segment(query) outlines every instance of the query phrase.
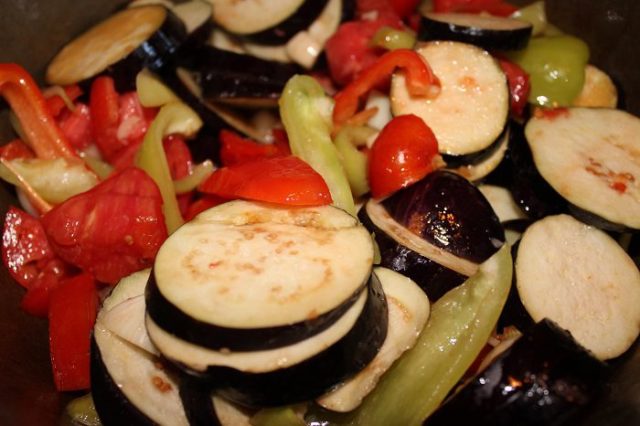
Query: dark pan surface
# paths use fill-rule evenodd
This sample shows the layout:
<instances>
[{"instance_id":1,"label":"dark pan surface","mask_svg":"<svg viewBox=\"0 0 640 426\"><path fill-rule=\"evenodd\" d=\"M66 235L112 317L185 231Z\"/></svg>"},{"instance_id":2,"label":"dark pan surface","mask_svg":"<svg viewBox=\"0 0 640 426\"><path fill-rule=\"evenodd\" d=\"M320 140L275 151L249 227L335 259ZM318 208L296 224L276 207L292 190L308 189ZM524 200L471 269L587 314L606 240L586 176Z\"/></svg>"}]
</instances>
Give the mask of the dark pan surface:
<instances>
[{"instance_id":1,"label":"dark pan surface","mask_svg":"<svg viewBox=\"0 0 640 426\"><path fill-rule=\"evenodd\" d=\"M47 321L27 316L18 307L23 290L11 281L4 269L0 267L0 425L41 425L58 424L66 402L72 395L57 394L52 384L48 353ZM590 45L592 54L591 62L605 69L622 88L625 108L640 116L640 24L640 2L633 0L547 0L548 11L552 21L566 32L580 36ZM124 0L2 0L0 11L0 62L18 62L40 77L47 62L64 42L121 5ZM604 394L584 419L584 426L623 426L640 424L640 350L637 343L617 364L611 381L605 388ZM0 213L3 217L9 205L16 202L8 187L0 184ZM6 141L10 136L6 121L6 113L0 116L0 141Z\"/></svg>"}]
</instances>

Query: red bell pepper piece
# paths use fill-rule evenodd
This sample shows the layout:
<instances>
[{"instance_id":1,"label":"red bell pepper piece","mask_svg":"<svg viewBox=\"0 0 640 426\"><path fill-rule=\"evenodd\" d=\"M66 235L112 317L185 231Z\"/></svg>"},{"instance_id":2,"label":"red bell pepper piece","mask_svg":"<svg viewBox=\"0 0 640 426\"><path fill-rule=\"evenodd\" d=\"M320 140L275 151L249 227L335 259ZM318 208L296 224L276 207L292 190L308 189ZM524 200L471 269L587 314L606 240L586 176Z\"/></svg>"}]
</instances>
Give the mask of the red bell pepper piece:
<instances>
[{"instance_id":1,"label":"red bell pepper piece","mask_svg":"<svg viewBox=\"0 0 640 426\"><path fill-rule=\"evenodd\" d=\"M47 97L46 100L47 107L53 117L57 117L61 113L67 108L67 105L60 95L54 95L53 96ZM83 94L82 89L77 85L71 85L63 87L63 89L70 101L74 101Z\"/></svg>"},{"instance_id":2,"label":"red bell pepper piece","mask_svg":"<svg viewBox=\"0 0 640 426\"><path fill-rule=\"evenodd\" d=\"M531 86L530 85L530 78L526 71L516 64L507 60L500 58L498 58L499 63L507 78L510 92L510 107L512 112L517 116L521 117L526 106Z\"/></svg>"},{"instance_id":3,"label":"red bell pepper piece","mask_svg":"<svg viewBox=\"0 0 640 426\"><path fill-rule=\"evenodd\" d=\"M204 194L203 196L195 201L189 205L187 210L184 216L185 221L189 221L191 220L200 213L208 209L228 201L228 200L223 198L208 194Z\"/></svg>"},{"instance_id":4,"label":"red bell pepper piece","mask_svg":"<svg viewBox=\"0 0 640 426\"><path fill-rule=\"evenodd\" d=\"M49 332L50 354L55 385L58 391L67 391L87 389L90 387L90 337L98 309L98 295L94 279L88 274L81 274L63 281L52 293L49 311Z\"/></svg>"},{"instance_id":5,"label":"red bell pepper piece","mask_svg":"<svg viewBox=\"0 0 640 426\"><path fill-rule=\"evenodd\" d=\"M472 13L476 14L484 12L497 16L509 16L519 9L516 7L507 3L503 0L433 0L433 10L437 13Z\"/></svg>"},{"instance_id":6,"label":"red bell pepper piece","mask_svg":"<svg viewBox=\"0 0 640 426\"><path fill-rule=\"evenodd\" d=\"M90 190L70 198L55 207L42 217L42 223L51 245L56 253L64 260L93 275L98 281L113 284L123 277L151 265L160 246L167 236L162 207L162 198L155 182L143 170L131 167L123 170L105 180Z\"/></svg>"},{"instance_id":7,"label":"red bell pepper piece","mask_svg":"<svg viewBox=\"0 0 640 426\"><path fill-rule=\"evenodd\" d=\"M225 166L230 166L247 162L262 158L267 158L281 156L286 156L291 154L288 143L279 142L276 136L276 142L272 144L259 143L242 137L238 134L229 130L224 129L220 131L219 140L221 144L220 153L221 162Z\"/></svg>"},{"instance_id":8,"label":"red bell pepper piece","mask_svg":"<svg viewBox=\"0 0 640 426\"><path fill-rule=\"evenodd\" d=\"M78 103L73 111L66 111L59 116L58 121L58 125L67 138L70 144L75 148L79 150L87 148L92 143L91 124L91 116L89 107L86 104Z\"/></svg>"},{"instance_id":9,"label":"red bell pepper piece","mask_svg":"<svg viewBox=\"0 0 640 426\"><path fill-rule=\"evenodd\" d=\"M45 100L40 90L28 72L20 66L15 64L0 64L0 93L7 101L20 122L28 142L38 157L43 159L66 158L79 158L65 137L56 124L48 108Z\"/></svg>"},{"instance_id":10,"label":"red bell pepper piece","mask_svg":"<svg viewBox=\"0 0 640 426\"><path fill-rule=\"evenodd\" d=\"M287 205L308 206L326 205L332 202L331 196L328 188L322 177L310 167L307 163L295 156L265 158L233 166L224 167L217 170L204 182L200 185L199 190L205 193L228 199L246 199Z\"/></svg>"},{"instance_id":11,"label":"red bell pepper piece","mask_svg":"<svg viewBox=\"0 0 640 426\"><path fill-rule=\"evenodd\" d=\"M422 119L414 115L402 115L394 118L384 127L376 139L370 151L368 175L372 196L378 198L384 197L421 179L437 167L438 151L438 145L435 135Z\"/></svg>"},{"instance_id":12,"label":"red bell pepper piece","mask_svg":"<svg viewBox=\"0 0 640 426\"><path fill-rule=\"evenodd\" d=\"M117 133L119 122L119 95L115 88L115 83L111 77L102 76L95 79L91 86L90 99L91 122L93 138L97 146L101 153L107 160L111 160L120 149L118 142Z\"/></svg>"},{"instance_id":13,"label":"red bell pepper piece","mask_svg":"<svg viewBox=\"0 0 640 426\"><path fill-rule=\"evenodd\" d=\"M338 127L346 123L358 110L360 98L366 94L377 84L391 75L396 68L400 68L405 72L407 89L412 96L433 96L438 93L440 85L438 78L434 75L430 67L418 53L409 49L397 49L386 53L381 57L370 67L361 73L359 77L334 96L335 104L333 112L334 125Z\"/></svg>"}]
</instances>

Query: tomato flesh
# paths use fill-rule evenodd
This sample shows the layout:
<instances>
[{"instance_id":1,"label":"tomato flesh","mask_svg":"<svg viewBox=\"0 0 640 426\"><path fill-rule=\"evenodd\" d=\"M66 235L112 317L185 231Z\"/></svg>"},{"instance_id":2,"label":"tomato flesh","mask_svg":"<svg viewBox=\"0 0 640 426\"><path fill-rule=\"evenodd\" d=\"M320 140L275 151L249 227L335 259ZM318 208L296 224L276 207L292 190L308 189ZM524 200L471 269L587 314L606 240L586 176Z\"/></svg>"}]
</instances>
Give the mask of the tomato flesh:
<instances>
[{"instance_id":1,"label":"tomato flesh","mask_svg":"<svg viewBox=\"0 0 640 426\"><path fill-rule=\"evenodd\" d=\"M384 127L376 139L370 151L368 175L372 196L378 198L386 196L421 179L434 169L434 160L438 153L438 145L435 135L422 119L414 115L403 115L394 118Z\"/></svg>"}]
</instances>

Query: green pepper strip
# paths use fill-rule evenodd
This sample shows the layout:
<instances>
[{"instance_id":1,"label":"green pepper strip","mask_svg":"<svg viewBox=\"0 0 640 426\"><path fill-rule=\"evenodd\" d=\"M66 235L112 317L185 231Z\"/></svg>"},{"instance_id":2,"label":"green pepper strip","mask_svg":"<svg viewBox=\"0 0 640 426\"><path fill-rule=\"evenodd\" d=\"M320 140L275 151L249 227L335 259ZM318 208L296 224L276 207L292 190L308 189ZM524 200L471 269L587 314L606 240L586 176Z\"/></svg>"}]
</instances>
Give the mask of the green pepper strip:
<instances>
[{"instance_id":1,"label":"green pepper strip","mask_svg":"<svg viewBox=\"0 0 640 426\"><path fill-rule=\"evenodd\" d=\"M360 98L366 94L378 84L382 82L392 74L397 67L405 71L407 89L412 96L433 97L439 93L440 82L424 59L415 51L408 49L397 49L385 53L370 67L366 69L353 81L346 87L335 95L335 106L333 112L333 119L335 127L340 127L356 114L359 104Z\"/></svg>"},{"instance_id":2,"label":"green pepper strip","mask_svg":"<svg viewBox=\"0 0 640 426\"><path fill-rule=\"evenodd\" d=\"M383 26L376 32L371 40L371 45L389 50L393 50L402 48L409 49L413 48L416 42L416 38L414 34L409 31L400 30L387 26Z\"/></svg>"},{"instance_id":3,"label":"green pepper strip","mask_svg":"<svg viewBox=\"0 0 640 426\"><path fill-rule=\"evenodd\" d=\"M169 235L184 223L180 212L172 179L162 142L165 136L176 133L188 136L196 133L202 125L202 121L196 113L183 103L177 102L170 102L162 107L148 129L136 159L136 165L149 174L154 180L158 186L163 199L163 210Z\"/></svg>"},{"instance_id":4,"label":"green pepper strip","mask_svg":"<svg viewBox=\"0 0 640 426\"><path fill-rule=\"evenodd\" d=\"M367 173L368 158L366 154L360 151L357 147L365 145L368 138L377 132L374 129L363 126L344 126L338 133L335 138L335 145L340 157L352 191L354 196L359 197L369 192L369 187Z\"/></svg>"},{"instance_id":5,"label":"green pepper strip","mask_svg":"<svg viewBox=\"0 0 640 426\"><path fill-rule=\"evenodd\" d=\"M349 183L330 135L330 120L328 112L324 117L322 111L322 104L329 105L331 100L317 81L308 76L296 75L287 82L279 102L281 117L288 136L292 154L297 156L307 163L323 177L330 191L334 205L345 210L355 216L355 206Z\"/></svg>"},{"instance_id":6,"label":"green pepper strip","mask_svg":"<svg viewBox=\"0 0 640 426\"><path fill-rule=\"evenodd\" d=\"M79 158L63 134L58 127L46 106L45 100L40 90L28 72L20 66L15 64L0 64L0 95L6 99L19 121L23 130L28 143L34 151L37 157L43 159L68 158Z\"/></svg>"},{"instance_id":7,"label":"green pepper strip","mask_svg":"<svg viewBox=\"0 0 640 426\"><path fill-rule=\"evenodd\" d=\"M343 415L310 412L310 415L331 425L365 425L370 426L395 424L402 425L421 425L426 418L435 411L473 362L489 338L505 303L511 286L512 272L512 263L509 246L505 244L497 253L480 265L478 272L461 285L448 292L433 305L430 318L414 347L408 351L385 373L376 387L365 399L357 410Z\"/></svg>"}]
</instances>

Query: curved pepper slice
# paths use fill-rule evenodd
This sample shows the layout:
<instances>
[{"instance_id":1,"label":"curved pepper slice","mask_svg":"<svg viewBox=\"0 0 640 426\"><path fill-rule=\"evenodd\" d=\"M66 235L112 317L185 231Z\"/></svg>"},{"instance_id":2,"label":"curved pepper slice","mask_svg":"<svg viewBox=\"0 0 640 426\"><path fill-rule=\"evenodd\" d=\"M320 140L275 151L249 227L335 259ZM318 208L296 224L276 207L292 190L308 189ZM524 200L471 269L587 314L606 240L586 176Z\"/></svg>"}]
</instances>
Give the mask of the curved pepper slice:
<instances>
[{"instance_id":1,"label":"curved pepper slice","mask_svg":"<svg viewBox=\"0 0 640 426\"><path fill-rule=\"evenodd\" d=\"M366 94L379 83L390 76L397 67L405 71L407 89L412 96L434 97L439 93L440 83L430 67L418 53L409 49L397 49L387 52L382 56L370 67L362 72L359 77L334 96L335 103L333 114L334 126L339 127L345 123L356 114L359 106L360 98Z\"/></svg>"},{"instance_id":2,"label":"curved pepper slice","mask_svg":"<svg viewBox=\"0 0 640 426\"><path fill-rule=\"evenodd\" d=\"M24 130L27 141L38 157L42 159L69 158L79 158L65 137L56 124L51 114L46 101L40 90L28 72L18 64L0 64L0 94L8 102Z\"/></svg>"}]
</instances>

